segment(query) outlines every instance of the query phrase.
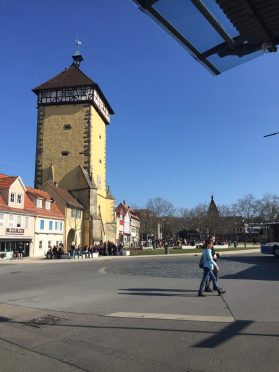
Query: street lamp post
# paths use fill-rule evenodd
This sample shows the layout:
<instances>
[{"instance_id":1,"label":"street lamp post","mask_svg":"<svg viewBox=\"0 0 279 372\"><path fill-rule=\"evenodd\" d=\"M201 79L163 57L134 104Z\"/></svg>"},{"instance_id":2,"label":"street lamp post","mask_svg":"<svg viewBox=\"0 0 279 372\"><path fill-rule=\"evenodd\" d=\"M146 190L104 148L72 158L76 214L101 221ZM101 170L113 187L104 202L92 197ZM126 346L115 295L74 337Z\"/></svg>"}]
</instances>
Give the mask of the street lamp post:
<instances>
[{"instance_id":1,"label":"street lamp post","mask_svg":"<svg viewBox=\"0 0 279 372\"><path fill-rule=\"evenodd\" d=\"M268 137L273 136L279 134L279 132L276 132L262 136L264 137Z\"/></svg>"}]
</instances>

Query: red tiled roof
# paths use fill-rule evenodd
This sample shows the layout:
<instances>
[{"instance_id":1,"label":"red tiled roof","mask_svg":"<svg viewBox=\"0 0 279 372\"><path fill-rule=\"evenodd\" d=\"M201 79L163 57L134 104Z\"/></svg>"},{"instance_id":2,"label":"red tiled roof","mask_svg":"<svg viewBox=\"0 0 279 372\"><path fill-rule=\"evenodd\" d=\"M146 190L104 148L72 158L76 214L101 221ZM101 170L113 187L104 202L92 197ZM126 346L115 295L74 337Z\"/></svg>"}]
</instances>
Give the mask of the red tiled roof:
<instances>
[{"instance_id":1,"label":"red tiled roof","mask_svg":"<svg viewBox=\"0 0 279 372\"><path fill-rule=\"evenodd\" d=\"M9 207L2 195L0 191L0 210L4 210L9 211L20 213L29 213L36 214L37 209L27 194L25 194L24 199L24 209L19 208Z\"/></svg>"},{"instance_id":2,"label":"red tiled roof","mask_svg":"<svg viewBox=\"0 0 279 372\"><path fill-rule=\"evenodd\" d=\"M37 209L36 207L30 198L27 193L25 193L24 200L24 209L27 210L34 211L35 213Z\"/></svg>"},{"instance_id":3,"label":"red tiled roof","mask_svg":"<svg viewBox=\"0 0 279 372\"><path fill-rule=\"evenodd\" d=\"M7 205L0 191L0 209L3 205L3 207Z\"/></svg>"},{"instance_id":4,"label":"red tiled roof","mask_svg":"<svg viewBox=\"0 0 279 372\"><path fill-rule=\"evenodd\" d=\"M42 198L47 200L51 200L51 196L46 192L39 189L35 189L31 187L27 186L26 188L28 193L29 193L37 197Z\"/></svg>"},{"instance_id":5,"label":"red tiled roof","mask_svg":"<svg viewBox=\"0 0 279 372\"><path fill-rule=\"evenodd\" d=\"M0 188L7 188L11 186L18 177L19 176L9 176L4 174L0 174Z\"/></svg>"},{"instance_id":6,"label":"red tiled roof","mask_svg":"<svg viewBox=\"0 0 279 372\"><path fill-rule=\"evenodd\" d=\"M41 217L54 217L59 219L63 219L64 221L64 217L63 215L58 208L57 205L52 203L51 206L50 210L49 210L42 208L36 208L37 210L37 215Z\"/></svg>"},{"instance_id":7,"label":"red tiled roof","mask_svg":"<svg viewBox=\"0 0 279 372\"><path fill-rule=\"evenodd\" d=\"M49 201L51 198L48 193L40 190L35 189L28 187L28 191L24 194L24 209L18 208L10 207L6 202L3 196L0 191L0 211L7 211L14 212L18 214L31 214L43 217L48 217L53 218L64 219L63 215L55 204L51 203L51 206L49 210L44 208L37 208L27 193L41 197ZM1 179L1 174L0 177ZM8 177L11 178L13 177Z\"/></svg>"},{"instance_id":8,"label":"red tiled roof","mask_svg":"<svg viewBox=\"0 0 279 372\"><path fill-rule=\"evenodd\" d=\"M139 216L135 213L135 211L126 205L125 202L121 202L117 208L116 206L116 211L117 213L121 213L121 209L124 210L124 214L125 214L129 211L131 215L134 219L140 220Z\"/></svg>"},{"instance_id":9,"label":"red tiled roof","mask_svg":"<svg viewBox=\"0 0 279 372\"><path fill-rule=\"evenodd\" d=\"M55 203L51 203L51 205L50 209L40 208L35 208L38 216L47 217L52 217L64 219L64 217L63 215L58 208ZM46 200L50 200L52 199L50 195L45 191L39 190L40 189L35 189L31 187L28 186L27 189L27 194L30 193L30 194L40 198L42 198Z\"/></svg>"}]
</instances>

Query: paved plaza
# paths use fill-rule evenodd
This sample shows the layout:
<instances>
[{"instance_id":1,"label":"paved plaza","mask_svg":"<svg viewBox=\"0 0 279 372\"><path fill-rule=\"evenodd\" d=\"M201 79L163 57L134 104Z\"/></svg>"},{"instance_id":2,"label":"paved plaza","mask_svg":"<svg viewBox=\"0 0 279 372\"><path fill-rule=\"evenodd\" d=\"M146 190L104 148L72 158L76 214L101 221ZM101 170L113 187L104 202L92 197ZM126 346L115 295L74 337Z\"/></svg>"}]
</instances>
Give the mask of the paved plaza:
<instances>
[{"instance_id":1,"label":"paved plaza","mask_svg":"<svg viewBox=\"0 0 279 372\"><path fill-rule=\"evenodd\" d=\"M108 257L95 260L27 260L7 262L0 262L1 309L0 320L0 352L1 362L0 371L200 371L278 371L279 359L277 351L279 330L278 315L279 300L278 295L279 261L255 251L251 253L223 254L219 262L220 270L219 284L228 292L220 297L215 292L202 299L196 296L201 277L197 256L131 257Z\"/></svg>"}]
</instances>

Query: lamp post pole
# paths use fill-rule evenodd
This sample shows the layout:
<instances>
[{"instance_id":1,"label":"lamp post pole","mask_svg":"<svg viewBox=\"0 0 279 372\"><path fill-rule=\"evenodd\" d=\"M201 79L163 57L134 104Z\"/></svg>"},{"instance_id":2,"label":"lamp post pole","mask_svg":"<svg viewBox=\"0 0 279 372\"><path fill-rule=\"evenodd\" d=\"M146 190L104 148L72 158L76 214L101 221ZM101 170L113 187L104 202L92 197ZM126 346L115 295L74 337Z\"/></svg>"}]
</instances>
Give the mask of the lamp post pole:
<instances>
[{"instance_id":1,"label":"lamp post pole","mask_svg":"<svg viewBox=\"0 0 279 372\"><path fill-rule=\"evenodd\" d=\"M275 133L268 134L263 136L264 138L272 136L279 134L279 132L273 132Z\"/></svg>"}]
</instances>

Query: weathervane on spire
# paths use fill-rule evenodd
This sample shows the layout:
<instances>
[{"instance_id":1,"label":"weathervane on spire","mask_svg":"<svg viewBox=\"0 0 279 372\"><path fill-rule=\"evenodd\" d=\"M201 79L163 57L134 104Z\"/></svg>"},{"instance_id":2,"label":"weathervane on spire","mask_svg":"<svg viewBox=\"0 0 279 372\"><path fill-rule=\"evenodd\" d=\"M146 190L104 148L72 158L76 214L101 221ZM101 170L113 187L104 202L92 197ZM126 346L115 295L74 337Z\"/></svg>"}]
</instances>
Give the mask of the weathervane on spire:
<instances>
[{"instance_id":1,"label":"weathervane on spire","mask_svg":"<svg viewBox=\"0 0 279 372\"><path fill-rule=\"evenodd\" d=\"M83 60L83 58L80 52L80 48L81 42L82 41L78 40L78 36L76 40L75 40L77 48L75 53L72 57L76 66L79 68L80 64Z\"/></svg>"},{"instance_id":2,"label":"weathervane on spire","mask_svg":"<svg viewBox=\"0 0 279 372\"><path fill-rule=\"evenodd\" d=\"M80 45L82 44L81 41L78 40L78 36L76 40L75 40L77 47L77 51L80 51Z\"/></svg>"}]
</instances>

